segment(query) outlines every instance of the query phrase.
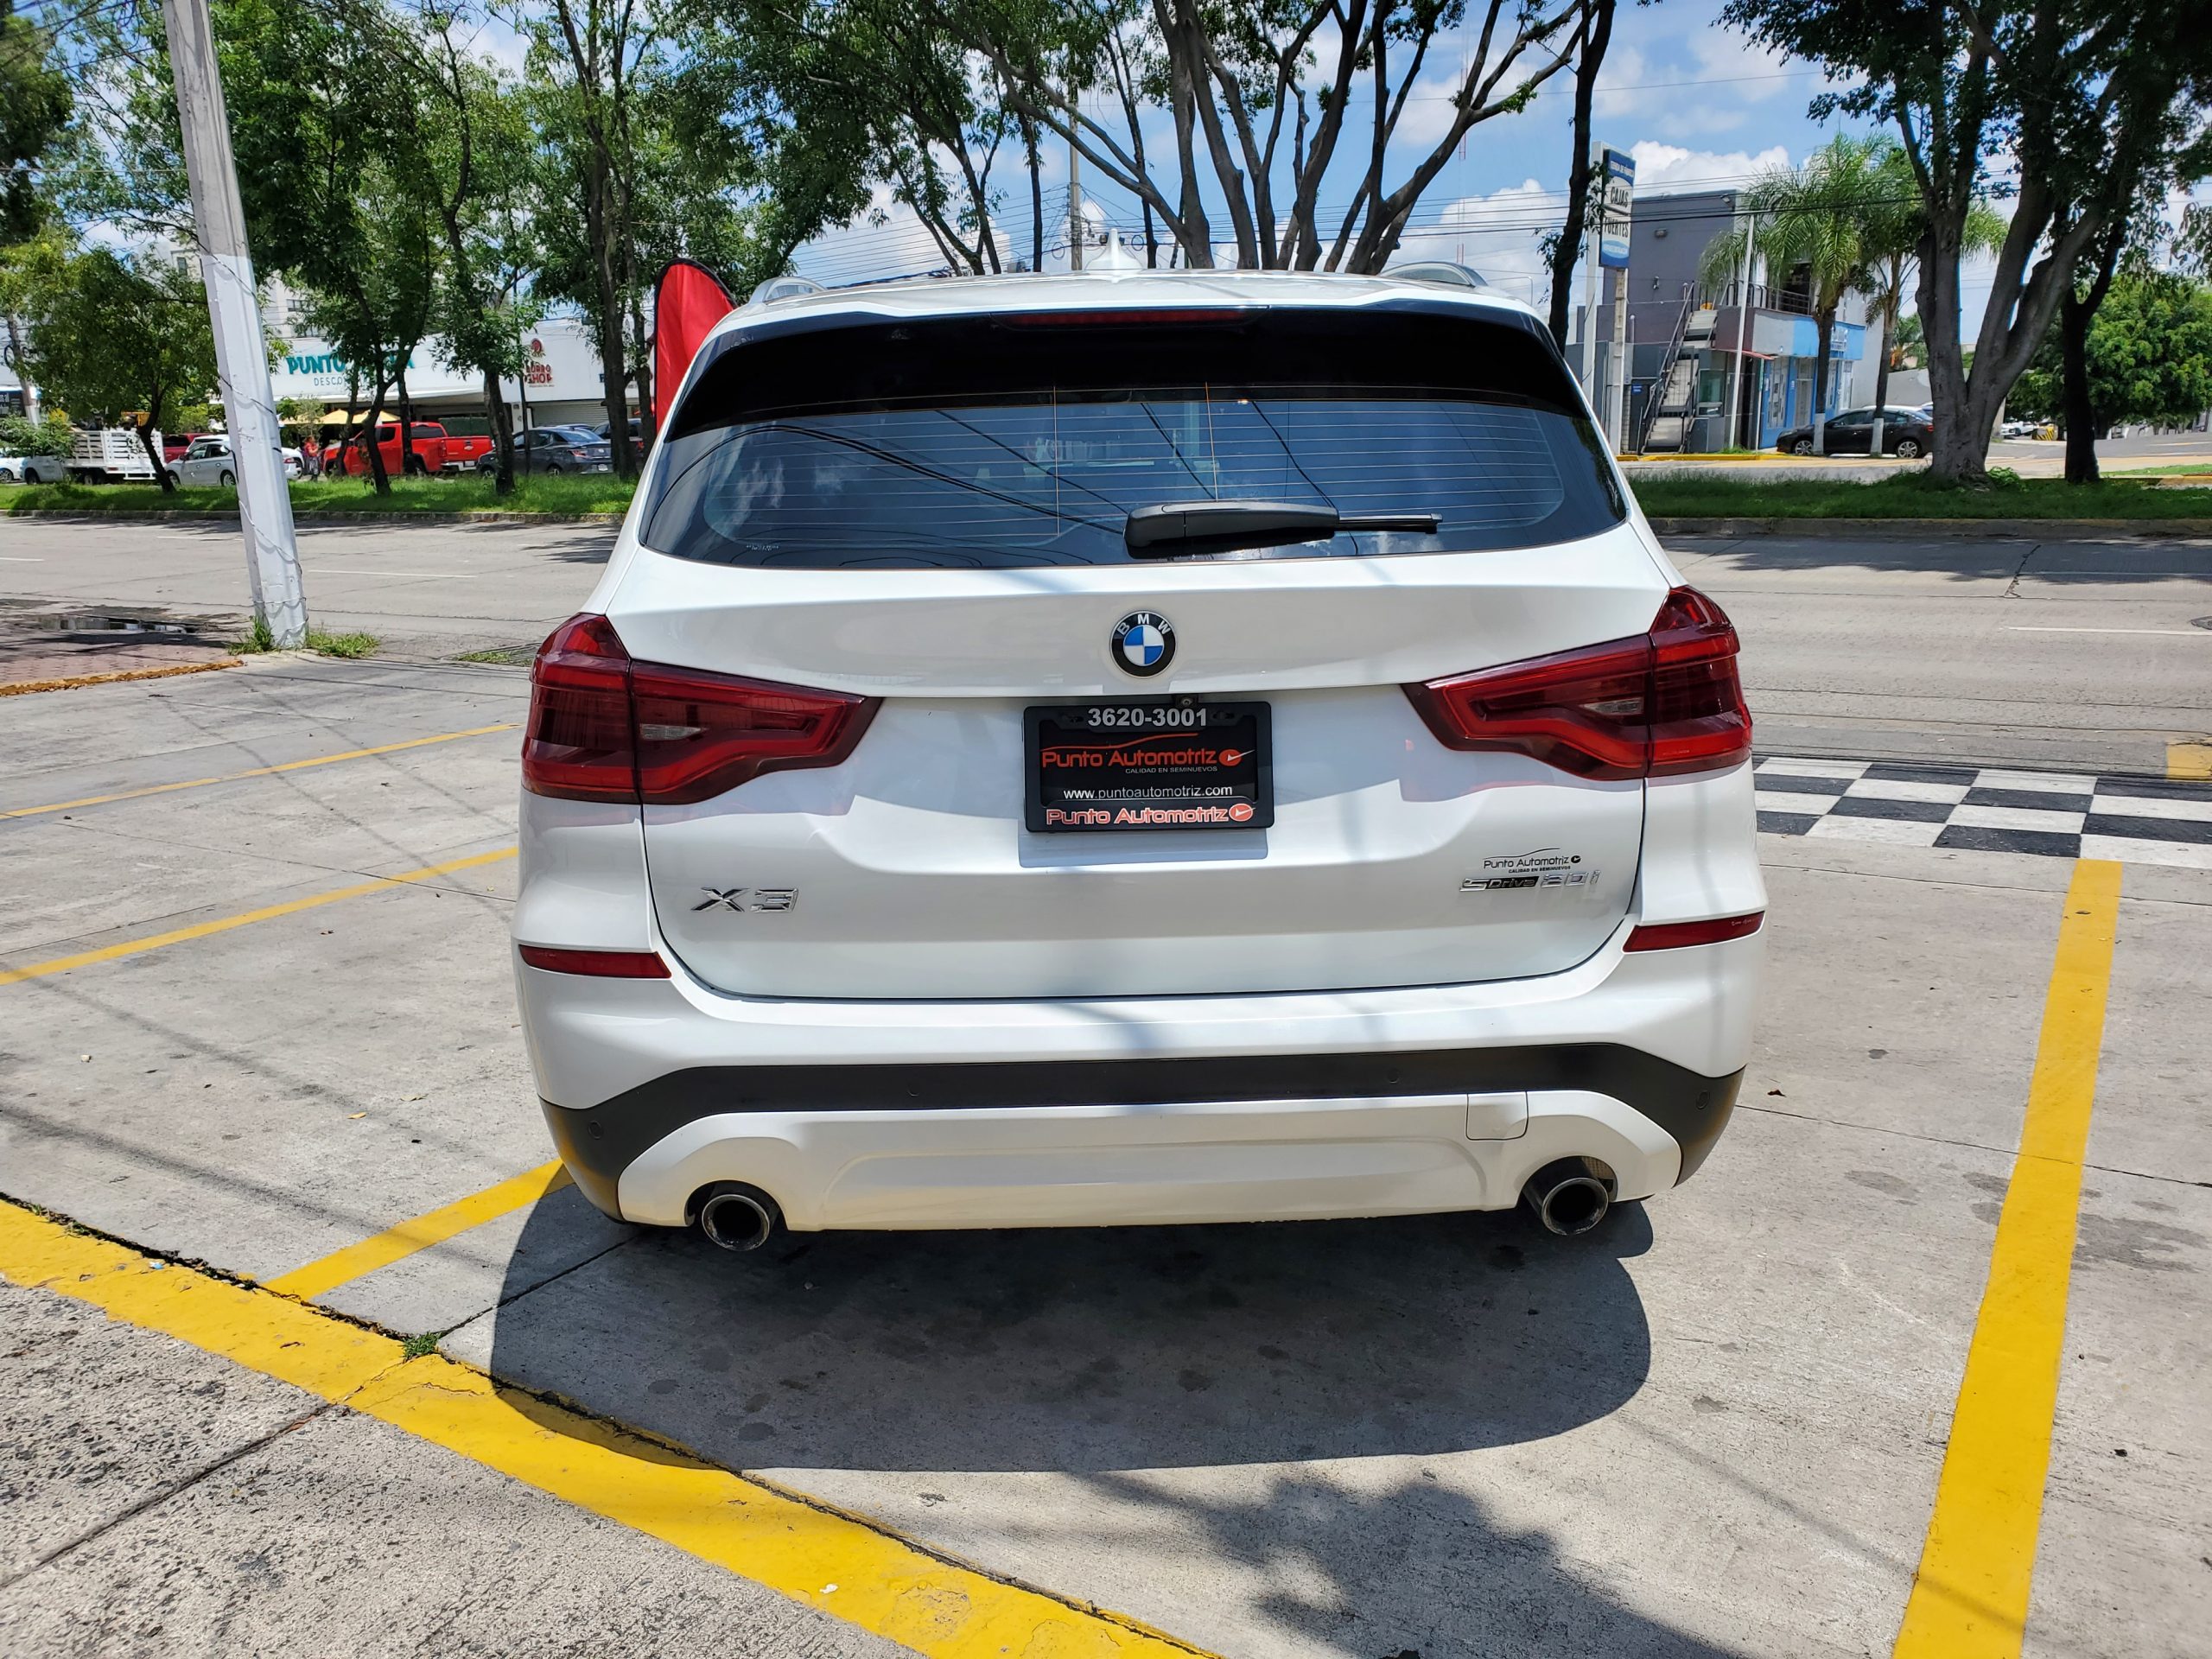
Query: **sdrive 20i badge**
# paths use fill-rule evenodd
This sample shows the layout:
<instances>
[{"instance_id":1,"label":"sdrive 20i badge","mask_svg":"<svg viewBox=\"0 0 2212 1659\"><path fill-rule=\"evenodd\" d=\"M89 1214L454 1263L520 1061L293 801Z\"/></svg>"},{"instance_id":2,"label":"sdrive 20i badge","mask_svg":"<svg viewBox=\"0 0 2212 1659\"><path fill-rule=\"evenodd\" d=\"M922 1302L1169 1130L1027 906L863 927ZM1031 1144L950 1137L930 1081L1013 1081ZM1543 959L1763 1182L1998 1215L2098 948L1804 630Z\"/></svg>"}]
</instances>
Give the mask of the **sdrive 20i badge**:
<instances>
[{"instance_id":1,"label":"sdrive 20i badge","mask_svg":"<svg viewBox=\"0 0 2212 1659\"><path fill-rule=\"evenodd\" d=\"M1598 883L1599 872L1584 865L1581 855L1567 853L1558 847L1545 847L1526 852L1484 857L1481 874L1463 880L1460 890L1464 893L1512 891L1539 888L1586 889Z\"/></svg>"}]
</instances>

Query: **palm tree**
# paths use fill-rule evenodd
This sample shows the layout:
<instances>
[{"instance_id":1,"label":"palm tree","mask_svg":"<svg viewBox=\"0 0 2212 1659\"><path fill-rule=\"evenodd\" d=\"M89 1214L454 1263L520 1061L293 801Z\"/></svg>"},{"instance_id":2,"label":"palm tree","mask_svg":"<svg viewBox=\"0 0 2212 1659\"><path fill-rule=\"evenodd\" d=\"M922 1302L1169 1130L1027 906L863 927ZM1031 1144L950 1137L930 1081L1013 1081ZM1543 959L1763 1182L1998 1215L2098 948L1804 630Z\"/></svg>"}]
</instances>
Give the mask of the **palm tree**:
<instances>
[{"instance_id":1,"label":"palm tree","mask_svg":"<svg viewBox=\"0 0 2212 1659\"><path fill-rule=\"evenodd\" d=\"M1902 306L1915 293L1917 281L1917 251L1925 226L1925 211L1910 162L1900 147L1884 138L1875 166L1881 188L1871 203L1863 230L1866 265L1860 290L1868 302L1870 320L1881 323L1881 353L1878 364L1872 454L1880 454L1882 422L1891 372L1898 353L1898 326ZM2007 228L2005 219L1986 204L1978 203L1969 210L1964 225L1963 250L1967 254L1997 252Z\"/></svg>"},{"instance_id":2,"label":"palm tree","mask_svg":"<svg viewBox=\"0 0 2212 1659\"><path fill-rule=\"evenodd\" d=\"M1834 325L1844 296L1866 285L1869 259L1868 223L1888 186L1879 167L1886 140L1839 134L1799 168L1770 169L1754 179L1743 195L1751 226L1719 237L1706 251L1701 274L1708 286L1725 283L1744 257L1745 235L1755 235L1758 250L1770 268L1806 271L1810 308L1818 330L1813 418L1815 452L1822 450Z\"/></svg>"}]
</instances>

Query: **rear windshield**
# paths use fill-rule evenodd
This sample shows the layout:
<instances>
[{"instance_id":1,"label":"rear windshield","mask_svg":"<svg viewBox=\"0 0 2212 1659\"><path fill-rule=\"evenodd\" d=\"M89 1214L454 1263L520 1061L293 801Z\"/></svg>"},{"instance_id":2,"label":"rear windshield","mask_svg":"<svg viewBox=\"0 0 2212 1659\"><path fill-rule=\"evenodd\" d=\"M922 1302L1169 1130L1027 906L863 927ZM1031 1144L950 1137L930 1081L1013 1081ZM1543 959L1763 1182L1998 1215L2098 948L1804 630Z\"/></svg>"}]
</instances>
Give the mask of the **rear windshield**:
<instances>
[{"instance_id":1,"label":"rear windshield","mask_svg":"<svg viewBox=\"0 0 2212 1659\"><path fill-rule=\"evenodd\" d=\"M1420 310L1275 309L1243 312L1017 315L840 327L734 344L709 364L674 416L641 523L646 546L700 562L788 568L982 568L1130 563L1123 531L1130 512L1147 506L1242 501L1331 507L1341 517L1435 514L1437 529L1374 531L1204 556L1317 557L1485 550L1542 545L1599 533L1626 515L1604 452L1548 340L1518 322Z\"/></svg>"}]
</instances>

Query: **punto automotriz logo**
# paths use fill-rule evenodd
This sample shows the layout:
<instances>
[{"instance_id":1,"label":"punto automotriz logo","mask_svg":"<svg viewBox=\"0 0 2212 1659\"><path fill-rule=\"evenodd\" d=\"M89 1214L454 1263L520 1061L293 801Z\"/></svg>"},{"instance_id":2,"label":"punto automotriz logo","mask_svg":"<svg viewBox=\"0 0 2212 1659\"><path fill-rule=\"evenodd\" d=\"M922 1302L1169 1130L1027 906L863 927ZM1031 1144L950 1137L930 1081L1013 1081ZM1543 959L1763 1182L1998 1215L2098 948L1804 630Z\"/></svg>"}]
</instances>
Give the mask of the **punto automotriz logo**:
<instances>
[{"instance_id":1,"label":"punto automotriz logo","mask_svg":"<svg viewBox=\"0 0 2212 1659\"><path fill-rule=\"evenodd\" d=\"M1150 677L1165 670L1174 657L1175 641L1174 631L1165 617L1146 610L1130 613L1118 621L1111 639L1116 661L1127 671L1138 677Z\"/></svg>"}]
</instances>

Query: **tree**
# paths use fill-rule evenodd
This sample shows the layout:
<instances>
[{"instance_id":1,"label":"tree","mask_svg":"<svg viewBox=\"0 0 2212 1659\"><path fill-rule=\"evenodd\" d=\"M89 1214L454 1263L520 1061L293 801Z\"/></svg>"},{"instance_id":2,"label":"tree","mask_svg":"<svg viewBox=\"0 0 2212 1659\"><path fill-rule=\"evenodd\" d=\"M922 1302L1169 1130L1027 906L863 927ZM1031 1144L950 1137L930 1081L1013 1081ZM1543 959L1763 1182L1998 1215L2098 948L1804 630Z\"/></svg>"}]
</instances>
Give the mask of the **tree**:
<instances>
[{"instance_id":1,"label":"tree","mask_svg":"<svg viewBox=\"0 0 2212 1659\"><path fill-rule=\"evenodd\" d=\"M532 138L517 90L499 70L470 54L455 35L462 22L455 11L425 11L414 27L397 26L387 37L423 94L408 105L416 187L429 202L442 247L434 278L430 315L448 362L480 376L486 420L493 436L497 494L506 496L516 489L512 419L500 385L504 378L523 378L529 366L524 336L543 315L543 302L522 292L538 248L529 221L527 194L532 179Z\"/></svg>"},{"instance_id":2,"label":"tree","mask_svg":"<svg viewBox=\"0 0 2212 1659\"><path fill-rule=\"evenodd\" d=\"M1880 140L1839 134L1797 168L1772 168L1754 178L1743 197L1750 226L1717 237L1703 255L1701 279L1712 287L1729 282L1745 257L1746 235L1752 236L1770 270L1802 270L1817 335L1812 426L1815 454L1822 449L1834 321L1847 293L1866 287L1872 232L1878 221L1885 188Z\"/></svg>"},{"instance_id":3,"label":"tree","mask_svg":"<svg viewBox=\"0 0 2212 1659\"><path fill-rule=\"evenodd\" d=\"M717 15L719 46L738 71L736 103L768 156L789 154L780 133L790 130L844 183L834 194L849 216L865 206L864 179L880 180L918 216L950 269L977 274L999 272L1009 263L993 221L992 166L1007 139L1019 137L1033 157L1036 123L1006 108L986 80L972 73L969 55L931 7L896 0L722 0ZM1033 204L1041 233L1041 188L1032 167Z\"/></svg>"},{"instance_id":4,"label":"tree","mask_svg":"<svg viewBox=\"0 0 2212 1659\"><path fill-rule=\"evenodd\" d=\"M1586 0L1255 0L1238 5L1168 0L934 0L949 28L995 72L1007 108L1072 143L1088 164L1157 218L1192 267L1217 264L1208 194L1224 204L1240 266L1376 272L1389 262L1414 209L1467 134L1483 122L1522 111L1574 55L1570 28ZM1393 182L1387 156L1441 36L1465 43L1464 67L1448 77L1449 116ZM1141 155L1143 111L1165 107L1173 122L1175 175L1163 179ZM1320 219L1319 190L1342 151L1355 170L1352 199L1332 230ZM1366 91L1372 110L1363 133L1347 119L1355 87ZM1090 88L1110 89L1115 111L1100 118L1078 96Z\"/></svg>"},{"instance_id":5,"label":"tree","mask_svg":"<svg viewBox=\"0 0 2212 1659\"><path fill-rule=\"evenodd\" d=\"M2117 272L2084 333L2082 408L2076 411L2069 385L2061 325L2054 321L2029 368L2018 380L2014 405L2035 417L2083 421L2094 434L2131 421L2177 425L2194 419L2212 405L2212 290L2189 277L2139 265Z\"/></svg>"},{"instance_id":6,"label":"tree","mask_svg":"<svg viewBox=\"0 0 2212 1659\"><path fill-rule=\"evenodd\" d=\"M627 395L632 358L626 340L626 292L635 289L639 278L636 230L637 180L633 147L633 109L639 81L660 45L656 11L639 0L550 0L546 10L524 18L531 41L525 74L536 80L534 109L544 142L546 211L556 215L581 206L582 281L555 285L582 289L594 326L614 472L626 480L636 476L637 457L629 438ZM640 404L650 407L650 385L645 384Z\"/></svg>"},{"instance_id":7,"label":"tree","mask_svg":"<svg viewBox=\"0 0 2212 1659\"><path fill-rule=\"evenodd\" d=\"M1921 335L1916 316L1901 317L1904 304L1916 287L1918 251L1926 232L1925 217L1909 161L1896 145L1885 143L1876 165L1879 178L1861 227L1867 264L1860 290L1867 301L1870 319L1881 324L1881 351L1878 359L1872 453L1879 454L1890 376L1906 338L1904 324L1910 324L1910 343L1919 345ZM1978 203L1968 212L1961 238L1965 252L1994 255L2003 242L2005 220L1985 203Z\"/></svg>"},{"instance_id":8,"label":"tree","mask_svg":"<svg viewBox=\"0 0 2212 1659\"><path fill-rule=\"evenodd\" d=\"M1554 339L1563 350L1567 342L1573 275L1585 241L1588 200L1593 167L1592 123L1595 86L1609 47L1618 0L1587 0L1578 13L1575 42L1575 82L1570 128L1572 149L1566 211L1562 228L1556 241L1551 245L1548 324Z\"/></svg>"},{"instance_id":9,"label":"tree","mask_svg":"<svg viewBox=\"0 0 2212 1659\"><path fill-rule=\"evenodd\" d=\"M2128 213L2152 161L2192 127L2212 43L2205 0L2126 6L2090 0L1730 0L1723 16L1764 45L1820 62L1847 86L1815 101L1816 116L1841 110L1893 126L1914 175L1925 217L1918 252L1917 308L1926 332L1936 414L1934 474L1955 480L1980 480L1997 411L2042 337L2082 252L2107 221ZM1961 266L1974 206L1999 183L2011 193L2012 208L1969 365L1960 334Z\"/></svg>"},{"instance_id":10,"label":"tree","mask_svg":"<svg viewBox=\"0 0 2212 1659\"><path fill-rule=\"evenodd\" d=\"M10 414L0 416L0 454L62 457L71 454L74 434L67 421L51 414L38 419Z\"/></svg>"},{"instance_id":11,"label":"tree","mask_svg":"<svg viewBox=\"0 0 2212 1659\"><path fill-rule=\"evenodd\" d=\"M34 296L30 315L30 365L49 396L78 418L111 423L136 415L142 443L164 492L174 487L153 435L174 420L183 404L206 400L216 385L217 373L209 315L200 280L182 259L123 257L105 247L94 247L66 259L53 283Z\"/></svg>"},{"instance_id":12,"label":"tree","mask_svg":"<svg viewBox=\"0 0 2212 1659\"><path fill-rule=\"evenodd\" d=\"M73 102L66 75L55 60L52 35L32 20L16 15L14 0L0 0L0 246L28 239L44 219L44 202L36 188L34 167L67 124Z\"/></svg>"}]
</instances>

